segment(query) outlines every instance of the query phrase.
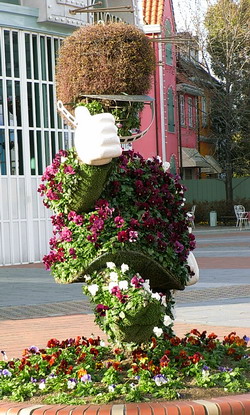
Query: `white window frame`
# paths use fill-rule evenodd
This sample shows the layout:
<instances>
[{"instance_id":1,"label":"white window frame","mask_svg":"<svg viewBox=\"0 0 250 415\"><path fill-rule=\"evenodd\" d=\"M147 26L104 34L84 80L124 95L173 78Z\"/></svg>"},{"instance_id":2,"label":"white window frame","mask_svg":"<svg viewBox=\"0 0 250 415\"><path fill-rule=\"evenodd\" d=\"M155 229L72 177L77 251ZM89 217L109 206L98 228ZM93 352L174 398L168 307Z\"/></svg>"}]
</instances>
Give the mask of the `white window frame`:
<instances>
[{"instance_id":1,"label":"white window frame","mask_svg":"<svg viewBox=\"0 0 250 415\"><path fill-rule=\"evenodd\" d=\"M202 126L203 128L207 127L208 123L208 119L207 102L207 98L204 96L202 96L201 101L201 106L202 122Z\"/></svg>"},{"instance_id":2,"label":"white window frame","mask_svg":"<svg viewBox=\"0 0 250 415\"><path fill-rule=\"evenodd\" d=\"M193 99L192 97L188 97L188 126L191 128L193 128L194 124L193 109Z\"/></svg>"},{"instance_id":3,"label":"white window frame","mask_svg":"<svg viewBox=\"0 0 250 415\"><path fill-rule=\"evenodd\" d=\"M185 99L184 95L180 95L179 100L180 98L180 118L181 126L184 126L185 124Z\"/></svg>"}]
</instances>

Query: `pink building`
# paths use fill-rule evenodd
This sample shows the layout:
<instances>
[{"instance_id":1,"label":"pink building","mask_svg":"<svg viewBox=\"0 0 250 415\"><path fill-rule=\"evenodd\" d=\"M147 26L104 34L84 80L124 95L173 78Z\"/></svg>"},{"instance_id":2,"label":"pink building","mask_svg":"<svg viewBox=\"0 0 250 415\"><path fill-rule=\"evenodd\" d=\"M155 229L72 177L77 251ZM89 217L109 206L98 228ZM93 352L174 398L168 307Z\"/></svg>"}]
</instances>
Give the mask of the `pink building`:
<instances>
[{"instance_id":1,"label":"pink building","mask_svg":"<svg viewBox=\"0 0 250 415\"><path fill-rule=\"evenodd\" d=\"M152 85L152 89L149 94L155 99L155 119L147 135L133 144L133 149L140 152L145 157L151 157L156 155L160 155L163 161L169 161L171 164L171 170L173 173L178 172L179 161L178 146L178 115L176 85L176 56L174 44L168 39L175 34L175 24L173 10L172 0L143 0L144 31L151 39L155 52L157 65ZM151 116L149 107L143 111L142 122L142 129L146 128L150 122Z\"/></svg>"}]
</instances>

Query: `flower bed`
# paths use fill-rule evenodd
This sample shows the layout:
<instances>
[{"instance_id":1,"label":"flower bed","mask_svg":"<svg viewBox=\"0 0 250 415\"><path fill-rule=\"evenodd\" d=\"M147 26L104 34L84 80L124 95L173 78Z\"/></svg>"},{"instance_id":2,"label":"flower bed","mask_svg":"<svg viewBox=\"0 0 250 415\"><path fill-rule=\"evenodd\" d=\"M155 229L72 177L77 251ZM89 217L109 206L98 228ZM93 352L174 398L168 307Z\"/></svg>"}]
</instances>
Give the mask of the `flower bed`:
<instances>
[{"instance_id":1,"label":"flower bed","mask_svg":"<svg viewBox=\"0 0 250 415\"><path fill-rule=\"evenodd\" d=\"M56 339L49 340L46 348L39 350L35 345L26 350L22 358L0 362L0 399L9 399L17 401L22 401L35 397L48 403L82 404L86 403L129 402L160 400L169 400L183 398L192 398L192 389L199 388L203 390L214 387L218 391L232 393L246 392L250 390L248 337L240 338L234 333L225 336L223 342L219 341L214 333L199 332L195 329L181 339L173 335L162 334L158 337L154 337L146 344L128 349L116 348L112 349L104 344L99 338L85 338L80 336L75 339L68 339L61 342Z\"/></svg>"}]
</instances>

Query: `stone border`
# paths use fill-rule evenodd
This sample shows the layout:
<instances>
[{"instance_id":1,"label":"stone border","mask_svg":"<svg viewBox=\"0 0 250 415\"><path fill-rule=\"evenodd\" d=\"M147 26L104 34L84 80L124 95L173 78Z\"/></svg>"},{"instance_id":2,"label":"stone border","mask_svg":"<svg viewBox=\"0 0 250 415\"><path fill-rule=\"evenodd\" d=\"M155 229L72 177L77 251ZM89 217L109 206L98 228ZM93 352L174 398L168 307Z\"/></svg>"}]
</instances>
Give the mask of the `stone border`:
<instances>
[{"instance_id":1,"label":"stone border","mask_svg":"<svg viewBox=\"0 0 250 415\"><path fill-rule=\"evenodd\" d=\"M105 405L81 405L77 406L71 405L39 405L24 403L0 403L0 415L250 415L250 393L240 395L219 397L207 400L179 401L152 402L146 403L109 404Z\"/></svg>"}]
</instances>

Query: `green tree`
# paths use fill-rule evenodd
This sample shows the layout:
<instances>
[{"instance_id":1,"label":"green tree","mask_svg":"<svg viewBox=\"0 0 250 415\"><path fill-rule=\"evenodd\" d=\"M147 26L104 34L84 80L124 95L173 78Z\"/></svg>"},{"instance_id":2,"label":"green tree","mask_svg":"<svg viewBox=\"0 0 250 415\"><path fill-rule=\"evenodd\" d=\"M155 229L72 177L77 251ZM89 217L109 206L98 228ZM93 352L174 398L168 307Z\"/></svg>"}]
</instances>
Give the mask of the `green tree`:
<instances>
[{"instance_id":1,"label":"green tree","mask_svg":"<svg viewBox=\"0 0 250 415\"><path fill-rule=\"evenodd\" d=\"M242 175L249 174L250 160L250 133L249 135L250 122L249 118L250 110L250 0L241 0L237 1L229 0L220 0L208 8L205 18L205 27L207 31L206 48L210 56L210 62L212 70L220 83L220 87L216 87L214 104L212 109L213 127L218 140L218 156L225 173L226 192L228 201L233 201L232 177L235 175Z\"/></svg>"}]
</instances>

